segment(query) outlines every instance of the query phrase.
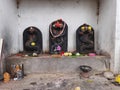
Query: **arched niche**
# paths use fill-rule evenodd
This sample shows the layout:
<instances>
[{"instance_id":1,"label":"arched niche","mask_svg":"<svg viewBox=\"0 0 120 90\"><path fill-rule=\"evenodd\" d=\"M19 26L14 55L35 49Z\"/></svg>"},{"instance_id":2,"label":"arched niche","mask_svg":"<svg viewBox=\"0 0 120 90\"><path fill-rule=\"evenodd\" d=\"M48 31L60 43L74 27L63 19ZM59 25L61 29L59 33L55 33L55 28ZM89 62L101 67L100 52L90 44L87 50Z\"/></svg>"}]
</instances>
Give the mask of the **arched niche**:
<instances>
[{"instance_id":1,"label":"arched niche","mask_svg":"<svg viewBox=\"0 0 120 90\"><path fill-rule=\"evenodd\" d=\"M50 54L59 54L61 52L66 52L67 51L68 37L68 25L61 19L59 19L55 21L50 24L49 29L49 50Z\"/></svg>"},{"instance_id":2,"label":"arched niche","mask_svg":"<svg viewBox=\"0 0 120 90\"><path fill-rule=\"evenodd\" d=\"M82 25L77 29L76 34L76 51L82 54L94 53L94 30L91 26L87 24L84 24Z\"/></svg>"},{"instance_id":3,"label":"arched niche","mask_svg":"<svg viewBox=\"0 0 120 90\"><path fill-rule=\"evenodd\" d=\"M42 33L41 32L37 27L31 26L27 28L26 28L23 33L23 43L24 51L28 52L32 52L33 53L34 52L40 54L38 53L42 53L43 49Z\"/></svg>"}]
</instances>

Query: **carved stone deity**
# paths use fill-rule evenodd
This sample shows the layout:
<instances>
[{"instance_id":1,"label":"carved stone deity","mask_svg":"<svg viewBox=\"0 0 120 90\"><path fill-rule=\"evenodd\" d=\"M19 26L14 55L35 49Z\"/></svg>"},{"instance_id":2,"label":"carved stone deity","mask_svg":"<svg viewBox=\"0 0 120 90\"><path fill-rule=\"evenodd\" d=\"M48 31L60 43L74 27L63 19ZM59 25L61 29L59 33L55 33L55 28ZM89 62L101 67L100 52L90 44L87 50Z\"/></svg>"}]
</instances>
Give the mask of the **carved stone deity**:
<instances>
[{"instance_id":1,"label":"carved stone deity","mask_svg":"<svg viewBox=\"0 0 120 90\"><path fill-rule=\"evenodd\" d=\"M24 49L26 52L30 52L35 53L33 52L37 53L41 53L42 51L42 34L40 30L38 28L31 26L32 27L28 27L27 30L26 28L23 34L23 43Z\"/></svg>"},{"instance_id":2,"label":"carved stone deity","mask_svg":"<svg viewBox=\"0 0 120 90\"><path fill-rule=\"evenodd\" d=\"M94 53L94 30L93 29L90 25L84 24L82 25L77 29L76 34L76 51L83 54Z\"/></svg>"},{"instance_id":3,"label":"carved stone deity","mask_svg":"<svg viewBox=\"0 0 120 90\"><path fill-rule=\"evenodd\" d=\"M65 53L67 50L67 46L68 42L67 44L68 40L68 27L66 23L61 19L57 20L51 23L49 27L49 50L50 54L59 54L59 53L64 51Z\"/></svg>"}]
</instances>

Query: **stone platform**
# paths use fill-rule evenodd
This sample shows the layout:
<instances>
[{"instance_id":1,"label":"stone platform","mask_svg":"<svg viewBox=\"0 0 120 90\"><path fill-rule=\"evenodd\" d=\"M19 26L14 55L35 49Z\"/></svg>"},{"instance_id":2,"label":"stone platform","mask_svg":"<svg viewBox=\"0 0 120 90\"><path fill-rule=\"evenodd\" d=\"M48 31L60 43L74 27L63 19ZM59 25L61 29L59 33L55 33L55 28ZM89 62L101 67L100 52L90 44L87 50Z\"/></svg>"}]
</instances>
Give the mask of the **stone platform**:
<instances>
[{"instance_id":1,"label":"stone platform","mask_svg":"<svg viewBox=\"0 0 120 90\"><path fill-rule=\"evenodd\" d=\"M15 55L8 57L6 60L6 65L8 69L11 64L23 64L24 66L24 72L25 74L34 73L74 73L79 72L79 66L82 65L88 65L92 67L94 69L92 70L100 71L104 71L109 68L109 64L110 58L109 58L105 56L97 56L93 57L87 56L81 56L73 57L69 56L65 57L66 56L61 57L57 57L49 55L40 55L37 57L29 57L31 56L25 57L20 56Z\"/></svg>"}]
</instances>

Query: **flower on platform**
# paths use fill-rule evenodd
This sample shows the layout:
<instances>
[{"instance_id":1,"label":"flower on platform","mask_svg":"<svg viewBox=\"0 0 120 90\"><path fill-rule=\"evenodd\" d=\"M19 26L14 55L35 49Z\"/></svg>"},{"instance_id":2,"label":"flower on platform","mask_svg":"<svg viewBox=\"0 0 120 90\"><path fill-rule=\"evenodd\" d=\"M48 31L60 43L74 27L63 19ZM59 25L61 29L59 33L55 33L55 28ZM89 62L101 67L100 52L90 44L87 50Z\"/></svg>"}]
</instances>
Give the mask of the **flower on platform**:
<instances>
[{"instance_id":1,"label":"flower on platform","mask_svg":"<svg viewBox=\"0 0 120 90\"><path fill-rule=\"evenodd\" d=\"M61 46L58 45L56 49L58 50L56 51L61 51Z\"/></svg>"}]
</instances>

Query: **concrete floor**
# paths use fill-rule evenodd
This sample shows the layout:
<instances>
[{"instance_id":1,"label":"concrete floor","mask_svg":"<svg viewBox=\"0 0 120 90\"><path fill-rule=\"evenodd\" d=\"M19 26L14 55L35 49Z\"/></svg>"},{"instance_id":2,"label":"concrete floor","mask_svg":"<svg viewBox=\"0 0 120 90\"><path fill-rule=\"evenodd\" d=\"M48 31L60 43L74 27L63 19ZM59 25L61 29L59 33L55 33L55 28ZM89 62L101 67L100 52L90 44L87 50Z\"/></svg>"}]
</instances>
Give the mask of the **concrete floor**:
<instances>
[{"instance_id":1,"label":"concrete floor","mask_svg":"<svg viewBox=\"0 0 120 90\"><path fill-rule=\"evenodd\" d=\"M63 74L60 73L56 74L30 74L24 77L22 80L18 81L11 80L10 82L6 83L0 82L0 90L75 90L75 87L80 87L81 89L82 90L120 90L120 86L116 86L113 84L108 80L102 76L94 75L90 76L90 78L79 78L81 77L77 74Z\"/></svg>"}]
</instances>

